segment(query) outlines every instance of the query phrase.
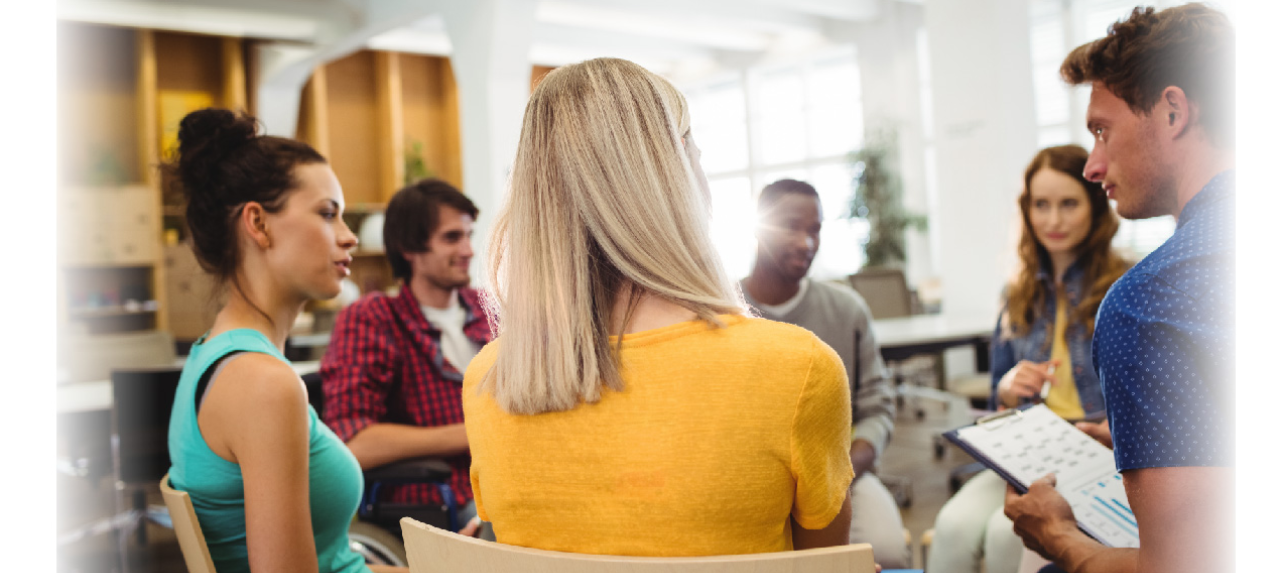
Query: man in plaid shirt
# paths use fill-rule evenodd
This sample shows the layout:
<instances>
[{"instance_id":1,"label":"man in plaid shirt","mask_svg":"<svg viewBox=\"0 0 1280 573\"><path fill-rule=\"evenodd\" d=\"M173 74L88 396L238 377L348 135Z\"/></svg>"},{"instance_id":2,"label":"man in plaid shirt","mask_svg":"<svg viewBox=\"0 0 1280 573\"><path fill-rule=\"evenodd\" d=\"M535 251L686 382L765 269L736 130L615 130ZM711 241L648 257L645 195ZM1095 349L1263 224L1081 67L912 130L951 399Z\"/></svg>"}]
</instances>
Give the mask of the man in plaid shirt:
<instances>
[{"instance_id":1,"label":"man in plaid shirt","mask_svg":"<svg viewBox=\"0 0 1280 573\"><path fill-rule=\"evenodd\" d=\"M426 456L443 458L454 470L449 483L459 507L459 524L467 524L476 513L469 478L470 459L461 403L461 386L466 366L483 345L492 339L488 320L477 291L468 287L472 228L479 211L467 197L444 181L429 179L399 190L387 206L383 233L386 254L401 285L398 296L376 292L365 296L340 312L320 369L325 395L324 421L348 446L364 470L401 460ZM441 505L440 493L434 485L395 486L384 499L399 503Z\"/></svg>"}]
</instances>

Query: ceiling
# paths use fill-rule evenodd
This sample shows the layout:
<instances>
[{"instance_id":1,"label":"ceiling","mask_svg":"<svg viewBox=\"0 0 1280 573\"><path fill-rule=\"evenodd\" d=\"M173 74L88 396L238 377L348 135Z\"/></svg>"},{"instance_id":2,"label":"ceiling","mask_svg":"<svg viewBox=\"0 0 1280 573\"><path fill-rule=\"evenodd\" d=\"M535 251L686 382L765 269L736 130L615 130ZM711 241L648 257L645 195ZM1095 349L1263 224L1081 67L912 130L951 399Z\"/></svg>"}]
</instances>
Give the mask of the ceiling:
<instances>
[{"instance_id":1,"label":"ceiling","mask_svg":"<svg viewBox=\"0 0 1280 573\"><path fill-rule=\"evenodd\" d=\"M530 63L554 66L599 56L623 57L674 78L690 79L785 54L848 41L851 28L875 20L892 0L499 0L535 3ZM452 49L440 8L447 0L59 0L58 18L83 22L248 37L307 46L343 44L346 49L367 48L448 56Z\"/></svg>"}]
</instances>

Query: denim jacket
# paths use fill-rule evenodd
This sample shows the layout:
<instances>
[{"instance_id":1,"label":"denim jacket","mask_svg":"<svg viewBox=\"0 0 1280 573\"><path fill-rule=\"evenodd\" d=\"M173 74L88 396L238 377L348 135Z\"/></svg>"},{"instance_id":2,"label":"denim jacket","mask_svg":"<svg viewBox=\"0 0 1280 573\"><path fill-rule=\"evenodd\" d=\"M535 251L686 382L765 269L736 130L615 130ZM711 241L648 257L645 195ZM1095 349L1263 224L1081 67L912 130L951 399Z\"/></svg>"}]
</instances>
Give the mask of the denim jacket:
<instances>
[{"instance_id":1,"label":"denim jacket","mask_svg":"<svg viewBox=\"0 0 1280 573\"><path fill-rule=\"evenodd\" d=\"M1036 280L1044 282L1046 294L1043 308L1024 336L1014 337L1002 327L1003 317L1008 310L1006 305L1000 313L992 339L990 364L992 377L991 404L997 404L997 387L1001 378L1021 360L1041 363L1049 360L1052 352L1052 326L1056 316L1057 295L1055 282L1050 271L1051 266L1043 256ZM1074 380L1083 410L1088 418L1106 410L1103 392L1092 361L1092 338L1083 324L1070 324L1065 332ZM1073 263L1065 273L1063 283L1068 301L1074 308L1086 293L1083 268Z\"/></svg>"}]
</instances>

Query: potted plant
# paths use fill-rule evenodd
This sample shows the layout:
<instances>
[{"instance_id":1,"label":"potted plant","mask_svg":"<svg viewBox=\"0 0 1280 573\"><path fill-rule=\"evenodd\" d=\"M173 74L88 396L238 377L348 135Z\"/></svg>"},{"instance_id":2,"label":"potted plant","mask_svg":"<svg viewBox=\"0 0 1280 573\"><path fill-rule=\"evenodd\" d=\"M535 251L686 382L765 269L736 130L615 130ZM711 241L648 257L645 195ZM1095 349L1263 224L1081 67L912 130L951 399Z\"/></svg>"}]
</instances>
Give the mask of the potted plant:
<instances>
[{"instance_id":1,"label":"potted plant","mask_svg":"<svg viewBox=\"0 0 1280 573\"><path fill-rule=\"evenodd\" d=\"M865 267L898 267L906 260L905 231L909 228L923 230L927 228L927 216L906 210L903 204L901 182L897 174L897 133L891 127L872 130L861 149L851 153L849 157L852 164L854 193L845 215L849 218L865 220L869 225L869 233L863 245Z\"/></svg>"},{"instance_id":2,"label":"potted plant","mask_svg":"<svg viewBox=\"0 0 1280 573\"><path fill-rule=\"evenodd\" d=\"M422 142L415 139L407 139L404 154L404 177L403 184L406 186L411 185L423 179L429 178L434 176L433 171L427 166Z\"/></svg>"}]
</instances>

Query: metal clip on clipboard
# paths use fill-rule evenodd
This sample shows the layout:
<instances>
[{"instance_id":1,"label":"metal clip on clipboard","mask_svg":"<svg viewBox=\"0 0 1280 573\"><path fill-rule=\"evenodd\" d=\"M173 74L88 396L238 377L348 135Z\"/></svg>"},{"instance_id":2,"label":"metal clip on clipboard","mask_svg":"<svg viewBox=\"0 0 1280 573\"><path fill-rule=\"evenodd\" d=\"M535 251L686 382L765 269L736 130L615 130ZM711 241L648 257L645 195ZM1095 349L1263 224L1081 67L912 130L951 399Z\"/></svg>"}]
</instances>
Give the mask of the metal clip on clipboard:
<instances>
[{"instance_id":1,"label":"metal clip on clipboard","mask_svg":"<svg viewBox=\"0 0 1280 573\"><path fill-rule=\"evenodd\" d=\"M1020 422L1024 418L1022 408L1012 408L1004 411L986 415L978 419L975 425L982 427L989 431L993 430L1008 423Z\"/></svg>"}]
</instances>

